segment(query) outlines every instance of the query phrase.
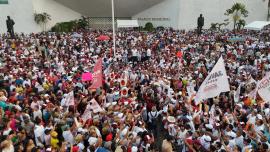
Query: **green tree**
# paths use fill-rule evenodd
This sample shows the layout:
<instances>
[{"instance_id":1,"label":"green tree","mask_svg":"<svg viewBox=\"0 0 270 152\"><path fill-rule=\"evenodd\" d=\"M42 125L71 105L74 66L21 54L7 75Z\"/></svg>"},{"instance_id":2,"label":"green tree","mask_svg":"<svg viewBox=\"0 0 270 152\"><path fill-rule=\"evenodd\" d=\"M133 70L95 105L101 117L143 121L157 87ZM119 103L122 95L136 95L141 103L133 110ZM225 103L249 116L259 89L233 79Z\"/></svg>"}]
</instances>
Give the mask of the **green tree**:
<instances>
[{"instance_id":1,"label":"green tree","mask_svg":"<svg viewBox=\"0 0 270 152\"><path fill-rule=\"evenodd\" d=\"M150 32L154 30L154 27L152 23L150 22L149 22L145 24L145 28L143 28L147 31L151 31Z\"/></svg>"},{"instance_id":2,"label":"green tree","mask_svg":"<svg viewBox=\"0 0 270 152\"><path fill-rule=\"evenodd\" d=\"M224 22L220 23L212 23L210 29L216 31L216 30L220 31L222 26L224 26L224 27L228 25L230 23L228 21L230 20L226 19L225 18Z\"/></svg>"},{"instance_id":3,"label":"green tree","mask_svg":"<svg viewBox=\"0 0 270 152\"><path fill-rule=\"evenodd\" d=\"M46 31L46 27L47 23L51 20L51 16L48 14L44 12L42 13L36 13L34 14L34 18L35 22L41 26L42 30L42 31Z\"/></svg>"},{"instance_id":4,"label":"green tree","mask_svg":"<svg viewBox=\"0 0 270 152\"><path fill-rule=\"evenodd\" d=\"M237 25L240 20L243 20L242 17L246 18L248 16L248 12L244 4L240 3L235 3L231 8L226 10L225 15L230 16L232 17L234 30L235 30Z\"/></svg>"},{"instance_id":5,"label":"green tree","mask_svg":"<svg viewBox=\"0 0 270 152\"><path fill-rule=\"evenodd\" d=\"M82 15L81 19L77 20L77 28L79 29L83 29L85 30L90 27L89 26L88 18L83 16Z\"/></svg>"},{"instance_id":6,"label":"green tree","mask_svg":"<svg viewBox=\"0 0 270 152\"><path fill-rule=\"evenodd\" d=\"M211 23L211 25L210 29L214 31L215 31L219 28L217 27L219 23Z\"/></svg>"},{"instance_id":7,"label":"green tree","mask_svg":"<svg viewBox=\"0 0 270 152\"><path fill-rule=\"evenodd\" d=\"M245 26L246 24L245 20L242 19L238 21L237 26L237 30L239 30Z\"/></svg>"}]
</instances>

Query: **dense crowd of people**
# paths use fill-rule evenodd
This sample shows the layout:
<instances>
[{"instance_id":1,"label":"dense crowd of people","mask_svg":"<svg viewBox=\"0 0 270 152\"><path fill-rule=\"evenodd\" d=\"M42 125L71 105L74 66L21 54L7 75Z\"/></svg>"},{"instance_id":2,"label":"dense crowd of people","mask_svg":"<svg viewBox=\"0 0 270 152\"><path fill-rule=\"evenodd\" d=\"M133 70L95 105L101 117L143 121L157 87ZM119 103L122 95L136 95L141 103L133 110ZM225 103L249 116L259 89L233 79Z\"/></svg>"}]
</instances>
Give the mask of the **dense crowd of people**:
<instances>
[{"instance_id":1,"label":"dense crowd of people","mask_svg":"<svg viewBox=\"0 0 270 152\"><path fill-rule=\"evenodd\" d=\"M112 32L95 30L75 33L56 33L24 34L16 35L14 40L5 34L0 37L0 151L5 152L110 152L152 152L156 151L167 152L265 152L270 151L270 115L269 102L262 100L259 95L253 92L257 81L262 79L270 70L270 50L269 31L265 30L260 32L240 31L235 34L242 39L234 40L235 33L229 30L220 32L205 30L199 37L195 31L179 31L171 29L165 29L152 32L126 31L118 31L116 38L116 48L115 55L113 49ZM229 80L231 91L222 93L217 97L205 100L198 104L194 103L194 97L200 86L220 56L223 56ZM82 74L86 72L93 72L96 61L102 57L103 73L102 87L95 89L91 89L92 81L82 81ZM89 102L94 99L103 110L90 109L86 119L84 114L88 110ZM74 92L74 105L69 105L64 104L70 92ZM97 38L101 35L108 35L110 40L101 40ZM239 87L240 95L236 98L236 92Z\"/></svg>"}]
</instances>

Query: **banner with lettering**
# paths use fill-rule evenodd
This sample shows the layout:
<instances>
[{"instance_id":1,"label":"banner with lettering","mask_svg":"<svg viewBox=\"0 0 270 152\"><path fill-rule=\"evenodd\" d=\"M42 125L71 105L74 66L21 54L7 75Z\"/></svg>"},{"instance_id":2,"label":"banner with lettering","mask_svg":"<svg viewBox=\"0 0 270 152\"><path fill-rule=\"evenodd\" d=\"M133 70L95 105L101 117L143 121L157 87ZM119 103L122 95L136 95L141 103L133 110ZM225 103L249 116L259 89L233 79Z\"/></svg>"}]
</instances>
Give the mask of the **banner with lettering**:
<instances>
[{"instance_id":1,"label":"banner with lettering","mask_svg":"<svg viewBox=\"0 0 270 152\"><path fill-rule=\"evenodd\" d=\"M100 58L96 63L96 65L94 67L92 77L93 77L92 84L90 88L92 89L96 89L101 87L102 85L102 58Z\"/></svg>"},{"instance_id":2,"label":"banner with lettering","mask_svg":"<svg viewBox=\"0 0 270 152\"><path fill-rule=\"evenodd\" d=\"M219 95L221 93L230 91L229 83L228 81L228 77L226 73L224 61L222 57L222 55L212 70L203 82L200 87L196 95L195 100L196 104L198 104L203 101L202 100L215 97Z\"/></svg>"},{"instance_id":3,"label":"banner with lettering","mask_svg":"<svg viewBox=\"0 0 270 152\"><path fill-rule=\"evenodd\" d=\"M259 81L257 85L258 93L262 99L266 102L270 102L270 75L266 75L263 79Z\"/></svg>"}]
</instances>

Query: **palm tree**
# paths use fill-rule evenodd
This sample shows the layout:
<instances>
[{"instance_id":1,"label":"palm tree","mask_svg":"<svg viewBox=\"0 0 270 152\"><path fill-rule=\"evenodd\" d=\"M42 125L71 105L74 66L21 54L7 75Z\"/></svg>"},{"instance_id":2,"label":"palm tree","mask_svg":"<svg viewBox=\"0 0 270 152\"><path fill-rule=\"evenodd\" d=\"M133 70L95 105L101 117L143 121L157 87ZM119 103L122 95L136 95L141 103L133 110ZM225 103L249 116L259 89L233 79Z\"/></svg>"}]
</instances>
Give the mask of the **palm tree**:
<instances>
[{"instance_id":1,"label":"palm tree","mask_svg":"<svg viewBox=\"0 0 270 152\"><path fill-rule=\"evenodd\" d=\"M35 22L41 26L42 30L42 31L46 31L46 24L51 20L51 16L48 14L44 12L42 13L36 13L34 14L34 18Z\"/></svg>"},{"instance_id":2,"label":"palm tree","mask_svg":"<svg viewBox=\"0 0 270 152\"><path fill-rule=\"evenodd\" d=\"M218 29L217 25L218 27L218 23L211 23L211 27L210 28L211 30L216 31Z\"/></svg>"},{"instance_id":3,"label":"palm tree","mask_svg":"<svg viewBox=\"0 0 270 152\"><path fill-rule=\"evenodd\" d=\"M238 21L237 26L237 30L239 30L246 25L246 24L245 20L242 19Z\"/></svg>"},{"instance_id":4,"label":"palm tree","mask_svg":"<svg viewBox=\"0 0 270 152\"><path fill-rule=\"evenodd\" d=\"M226 10L226 11L225 15L230 16L232 16L232 18L234 26L234 31L236 28L236 26L239 21L242 20L242 17L247 17L248 15L248 11L246 9L245 5L241 3L235 3L232 7L232 8Z\"/></svg>"}]
</instances>

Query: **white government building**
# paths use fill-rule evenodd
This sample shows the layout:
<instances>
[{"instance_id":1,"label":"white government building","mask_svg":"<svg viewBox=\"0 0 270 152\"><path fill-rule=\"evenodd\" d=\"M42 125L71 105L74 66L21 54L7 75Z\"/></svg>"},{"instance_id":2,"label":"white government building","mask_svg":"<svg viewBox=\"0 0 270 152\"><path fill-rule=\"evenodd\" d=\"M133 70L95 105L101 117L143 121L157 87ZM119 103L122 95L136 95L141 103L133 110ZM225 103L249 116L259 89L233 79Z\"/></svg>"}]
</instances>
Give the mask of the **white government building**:
<instances>
[{"instance_id":1,"label":"white government building","mask_svg":"<svg viewBox=\"0 0 270 152\"><path fill-rule=\"evenodd\" d=\"M265 21L267 17L267 1L261 0L115 0L115 16L119 19L134 19L138 20L140 26L144 26L148 22L152 22L154 26L172 27L178 29L191 29L196 28L198 14L203 14L205 18L205 28L210 28L211 23L222 22L229 17L224 15L226 9L230 8L235 2L240 2L245 4L250 15L246 19L247 23L257 20L260 21ZM90 17L90 26L96 28L102 26L107 27L111 27L111 0L0 0L0 33L6 32L6 16L10 16L16 23L14 27L16 32L23 32L27 33L32 32L37 32L41 31L41 27L36 24L34 20L34 13L38 13L45 12L51 15L52 20L48 24L48 29L59 22L68 21L80 18L82 16L86 16ZM231 28L232 24L227 27Z\"/></svg>"}]
</instances>

